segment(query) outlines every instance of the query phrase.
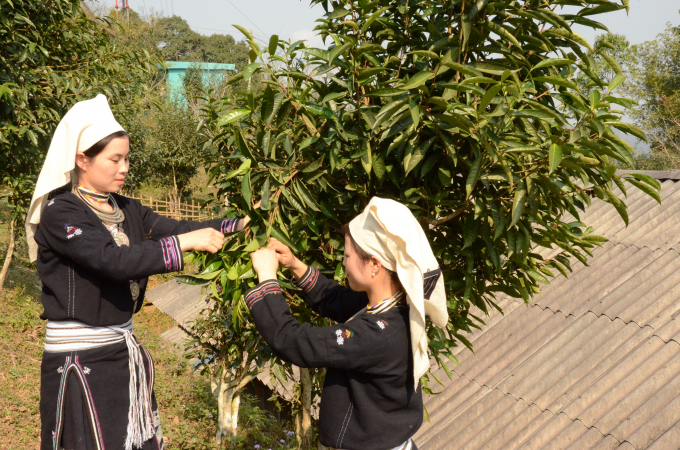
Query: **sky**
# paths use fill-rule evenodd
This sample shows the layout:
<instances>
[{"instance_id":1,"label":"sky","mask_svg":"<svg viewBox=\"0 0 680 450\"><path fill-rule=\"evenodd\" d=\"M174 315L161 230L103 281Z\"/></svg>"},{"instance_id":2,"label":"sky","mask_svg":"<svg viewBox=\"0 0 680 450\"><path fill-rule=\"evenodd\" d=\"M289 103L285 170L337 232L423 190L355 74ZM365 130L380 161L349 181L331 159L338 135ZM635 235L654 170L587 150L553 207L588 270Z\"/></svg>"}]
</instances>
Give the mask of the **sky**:
<instances>
[{"instance_id":1,"label":"sky","mask_svg":"<svg viewBox=\"0 0 680 450\"><path fill-rule=\"evenodd\" d=\"M177 15L185 19L193 30L202 34L231 34L237 39L241 38L241 33L230 25L237 24L251 30L257 38L268 42L270 34L278 34L281 39L307 39L312 46L322 46L322 41L314 34L315 20L325 14L321 6L310 7L310 0L128 0L131 8L145 15L151 12L165 16ZM680 25L680 0L630 0L630 14L626 15L625 10L591 17L605 24L611 32L625 35L632 45L653 39L665 28L667 21L676 26ZM592 43L596 35L603 32L576 25L575 30ZM98 0L109 6L114 6L115 0Z\"/></svg>"}]
</instances>

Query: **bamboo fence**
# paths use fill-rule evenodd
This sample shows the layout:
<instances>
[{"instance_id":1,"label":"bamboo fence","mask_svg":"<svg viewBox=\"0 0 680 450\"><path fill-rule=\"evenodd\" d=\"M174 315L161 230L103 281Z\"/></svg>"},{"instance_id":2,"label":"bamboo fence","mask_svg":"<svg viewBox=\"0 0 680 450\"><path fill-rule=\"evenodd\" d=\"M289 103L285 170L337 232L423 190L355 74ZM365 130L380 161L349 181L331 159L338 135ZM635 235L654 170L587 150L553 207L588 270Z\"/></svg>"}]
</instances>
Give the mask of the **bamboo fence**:
<instances>
[{"instance_id":1,"label":"bamboo fence","mask_svg":"<svg viewBox=\"0 0 680 450\"><path fill-rule=\"evenodd\" d=\"M127 196L130 198L138 200L144 205L149 207L158 214L177 220L201 221L213 219L215 216L212 212L203 208L193 200L191 203L177 202L169 200L156 199L151 196L147 197Z\"/></svg>"}]
</instances>

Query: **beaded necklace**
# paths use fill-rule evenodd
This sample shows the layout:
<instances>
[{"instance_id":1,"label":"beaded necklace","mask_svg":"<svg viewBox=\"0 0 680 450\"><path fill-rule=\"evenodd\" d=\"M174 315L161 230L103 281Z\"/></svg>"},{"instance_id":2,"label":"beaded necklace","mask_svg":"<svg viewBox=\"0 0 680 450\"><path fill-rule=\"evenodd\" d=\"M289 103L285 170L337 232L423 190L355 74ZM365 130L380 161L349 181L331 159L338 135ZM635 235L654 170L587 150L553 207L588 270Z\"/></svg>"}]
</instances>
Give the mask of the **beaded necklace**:
<instances>
[{"instance_id":1,"label":"beaded necklace","mask_svg":"<svg viewBox=\"0 0 680 450\"><path fill-rule=\"evenodd\" d=\"M86 188L82 185L78 185L78 188L83 195L85 197L89 200L94 201L98 203L107 203L111 195L107 193L102 193Z\"/></svg>"}]
</instances>

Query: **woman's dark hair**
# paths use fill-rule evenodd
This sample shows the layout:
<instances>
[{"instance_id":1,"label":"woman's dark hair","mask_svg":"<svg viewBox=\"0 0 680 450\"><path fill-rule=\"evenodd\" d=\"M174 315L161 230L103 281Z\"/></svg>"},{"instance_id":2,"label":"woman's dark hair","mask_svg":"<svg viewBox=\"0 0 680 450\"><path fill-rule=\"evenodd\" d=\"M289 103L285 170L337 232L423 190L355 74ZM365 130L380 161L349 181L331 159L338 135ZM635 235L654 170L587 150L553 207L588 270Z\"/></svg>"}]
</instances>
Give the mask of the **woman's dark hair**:
<instances>
[{"instance_id":1,"label":"woman's dark hair","mask_svg":"<svg viewBox=\"0 0 680 450\"><path fill-rule=\"evenodd\" d=\"M353 249L364 264L366 264L370 261L373 256L368 253L361 248L357 243L351 234L349 224L344 224L341 229L344 234L349 237L352 244ZM383 267L387 272L390 275L391 281L401 287L401 283L396 272L390 270L384 267Z\"/></svg>"},{"instance_id":2,"label":"woman's dark hair","mask_svg":"<svg viewBox=\"0 0 680 450\"><path fill-rule=\"evenodd\" d=\"M126 131L120 130L109 135L105 137L93 145L83 153L83 154L89 158L93 158L97 156L113 139L121 137L125 137L129 139L129 135Z\"/></svg>"}]
</instances>

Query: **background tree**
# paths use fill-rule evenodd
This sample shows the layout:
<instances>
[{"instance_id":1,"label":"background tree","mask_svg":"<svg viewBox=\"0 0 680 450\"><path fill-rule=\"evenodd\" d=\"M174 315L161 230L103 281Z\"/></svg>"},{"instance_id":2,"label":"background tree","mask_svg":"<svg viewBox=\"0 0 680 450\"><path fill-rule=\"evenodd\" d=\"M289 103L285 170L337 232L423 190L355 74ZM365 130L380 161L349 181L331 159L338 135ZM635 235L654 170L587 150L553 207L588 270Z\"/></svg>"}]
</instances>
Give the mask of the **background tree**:
<instances>
[{"instance_id":1,"label":"background tree","mask_svg":"<svg viewBox=\"0 0 680 450\"><path fill-rule=\"evenodd\" d=\"M593 62L590 69L597 78L601 79L603 83L608 84L620 73L625 73L629 75L626 70L633 64L634 60L631 50L629 41L622 35L608 32L596 37L594 44L596 50L591 55ZM579 73L576 78L577 84L585 88L588 93L594 87L600 87L585 73ZM630 82L629 78L623 82L621 86L625 88Z\"/></svg>"},{"instance_id":2,"label":"background tree","mask_svg":"<svg viewBox=\"0 0 680 450\"><path fill-rule=\"evenodd\" d=\"M24 219L37 176L54 129L65 112L77 101L93 98L98 93L106 94L116 115L122 122L135 116L142 106L148 84L144 82L155 69L156 59L143 52L116 48L112 43L110 33L112 22L106 19L93 20L87 17L78 0L57 0L50 2L1 0L0 5L3 19L0 23L0 179L8 188L5 195L13 212L13 239L23 230ZM5 264L9 264L12 252L8 252Z\"/></svg>"},{"instance_id":3,"label":"background tree","mask_svg":"<svg viewBox=\"0 0 680 450\"><path fill-rule=\"evenodd\" d=\"M680 27L669 26L655 40L631 47L633 60L630 65L631 81L628 86L629 93L640 103L633 113L636 122L651 136L650 153L636 158L637 167L641 169L666 170L677 170L680 166Z\"/></svg>"},{"instance_id":4,"label":"background tree","mask_svg":"<svg viewBox=\"0 0 680 450\"><path fill-rule=\"evenodd\" d=\"M586 263L593 247L607 241L579 218L595 196L613 205L627 224L626 204L613 190L617 185L625 197L627 182L660 201L658 182L641 174L617 176L614 161L633 166L633 148L614 133L614 129L645 138L639 127L625 123L615 105L628 106L632 103L613 94L624 78L618 65L604 58L616 75L609 81L596 74L596 49L570 28L575 24L598 27L593 15L627 8L627 1L496 0L433 0L319 1L327 12L317 29L331 45L328 49L305 48L303 43L280 42L275 35L264 49L241 27L250 47L250 63L233 81L260 73L267 89L208 104L203 128L217 151L212 173L231 202L232 215L242 209L254 219L250 229L234 235L221 254L202 256L203 273L192 281L209 283L217 304L207 314L208 322L224 316L239 317L239 327L228 323L229 333L202 336L202 340L221 340L219 346L240 345L238 334L249 324L241 293L256 283L248 254L273 236L290 246L306 263L339 280L343 280L341 225L356 217L374 194L405 203L421 222L441 265L446 283L450 321L445 330L428 326L431 356L448 371L444 358L455 361L450 349L458 344L471 345L460 332L483 326L482 315L496 306L496 295L503 294L529 301L558 272L567 275L573 258ZM296 318L322 321L301 304L289 282L282 282ZM578 72L586 75L598 89L587 92L575 83ZM547 260L532 250L537 246L559 248L562 252ZM258 353L241 353L245 367L262 366ZM577 14L564 14L560 5L581 5ZM255 334L253 348L265 346ZM263 206L255 211L251 205L260 198ZM427 393L430 373L421 380ZM302 441L310 429L301 429Z\"/></svg>"},{"instance_id":5,"label":"background tree","mask_svg":"<svg viewBox=\"0 0 680 450\"><path fill-rule=\"evenodd\" d=\"M136 155L134 168L138 182L150 181L159 186L170 188L172 200L176 202L186 195L190 180L194 177L205 160L205 154L203 150L205 139L196 132L198 122L182 97L170 95L168 98L156 104L144 121L146 139L144 151ZM138 187L131 183L130 188Z\"/></svg>"}]
</instances>

